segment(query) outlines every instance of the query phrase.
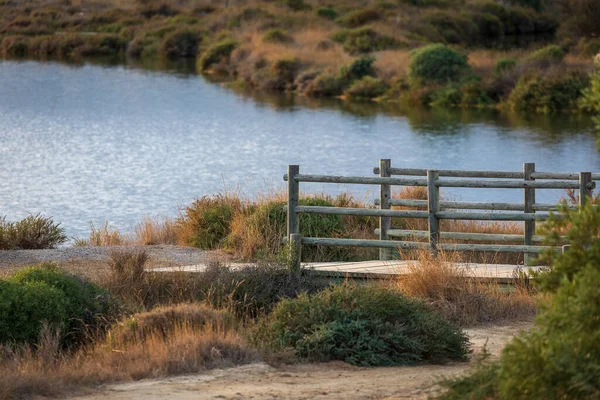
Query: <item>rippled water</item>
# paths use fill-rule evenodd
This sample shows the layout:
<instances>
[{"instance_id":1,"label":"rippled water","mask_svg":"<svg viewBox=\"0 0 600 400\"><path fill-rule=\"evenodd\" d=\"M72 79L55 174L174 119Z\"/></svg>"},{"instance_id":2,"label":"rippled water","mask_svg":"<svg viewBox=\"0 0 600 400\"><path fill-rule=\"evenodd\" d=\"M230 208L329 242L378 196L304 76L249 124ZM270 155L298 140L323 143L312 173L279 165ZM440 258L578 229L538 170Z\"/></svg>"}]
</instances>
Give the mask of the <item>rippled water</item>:
<instances>
[{"instance_id":1,"label":"rippled water","mask_svg":"<svg viewBox=\"0 0 600 400\"><path fill-rule=\"evenodd\" d=\"M144 215L175 215L179 207L202 195L239 187L248 195L283 186L282 176L288 164L300 164L302 171L312 173L370 175L379 158L391 158L395 166L440 168L521 170L523 162L536 162L538 170L567 171L600 171L600 159L589 118L567 116L526 118L487 112L401 111L369 104L346 104L337 101L319 102L281 97L239 95L194 75L157 72L120 66L71 66L54 63L0 62L0 213L12 220L34 213L42 212L62 222L71 236L87 236L90 220L101 226L106 218L116 227L127 231ZM522 197L520 191L463 191L451 192L451 196L468 200L515 200ZM335 193L345 188L314 185L305 187L311 191L325 190ZM559 194L544 194L540 200L557 199Z\"/></svg>"}]
</instances>

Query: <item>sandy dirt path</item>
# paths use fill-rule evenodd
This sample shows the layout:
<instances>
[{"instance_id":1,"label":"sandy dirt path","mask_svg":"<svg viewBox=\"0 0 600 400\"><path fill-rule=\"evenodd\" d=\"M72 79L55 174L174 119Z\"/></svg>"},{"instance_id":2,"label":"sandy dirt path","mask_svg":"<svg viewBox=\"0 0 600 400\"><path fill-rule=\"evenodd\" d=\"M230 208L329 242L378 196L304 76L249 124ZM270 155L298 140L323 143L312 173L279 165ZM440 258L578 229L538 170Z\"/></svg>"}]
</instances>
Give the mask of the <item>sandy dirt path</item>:
<instances>
[{"instance_id":1,"label":"sandy dirt path","mask_svg":"<svg viewBox=\"0 0 600 400\"><path fill-rule=\"evenodd\" d=\"M359 399L427 399L429 395L436 392L435 382L439 377L459 374L467 370L475 361L468 363L456 363L440 366L394 367L366 368L356 367L340 362L321 364L303 364L274 367L262 363L243 366L225 370L215 370L204 373L153 380L147 380L104 386L89 395L72 398L70 400L148 400L171 399L177 400L206 399L289 399L293 400L326 399L332 400ZM518 323L509 325L480 327L467 330L474 350L474 356L481 353L484 346L491 355L498 355L504 344L513 336L524 330L531 329L532 323Z\"/></svg>"}]
</instances>

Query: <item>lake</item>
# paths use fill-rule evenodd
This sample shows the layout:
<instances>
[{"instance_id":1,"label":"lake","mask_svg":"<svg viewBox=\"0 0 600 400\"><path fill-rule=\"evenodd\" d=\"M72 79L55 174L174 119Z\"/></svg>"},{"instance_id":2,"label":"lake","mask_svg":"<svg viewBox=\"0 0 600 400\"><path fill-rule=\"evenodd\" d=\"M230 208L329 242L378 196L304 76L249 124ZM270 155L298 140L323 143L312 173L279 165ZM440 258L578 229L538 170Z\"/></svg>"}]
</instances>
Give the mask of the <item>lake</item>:
<instances>
[{"instance_id":1,"label":"lake","mask_svg":"<svg viewBox=\"0 0 600 400\"><path fill-rule=\"evenodd\" d=\"M236 93L182 68L163 71L124 65L71 65L25 61L0 61L0 214L12 220L40 212L61 222L71 237L88 236L90 220L98 227L106 221L123 231L129 231L145 215L172 216L196 197L226 191L240 191L250 197L262 192L283 189L282 177L289 164L300 164L304 173L371 176L380 158L391 158L395 167L521 170L523 162L535 162L537 170L556 171L600 171L600 161L591 120L584 116L522 116L491 111L406 110L369 103L345 103L337 100L321 101L292 96ZM464 200L518 201L523 198L520 190L457 190L446 195ZM301 186L309 192L326 191L333 194L349 189L359 196L371 196L364 188L314 184ZM560 192L544 192L537 201L552 201L560 198Z\"/></svg>"}]
</instances>

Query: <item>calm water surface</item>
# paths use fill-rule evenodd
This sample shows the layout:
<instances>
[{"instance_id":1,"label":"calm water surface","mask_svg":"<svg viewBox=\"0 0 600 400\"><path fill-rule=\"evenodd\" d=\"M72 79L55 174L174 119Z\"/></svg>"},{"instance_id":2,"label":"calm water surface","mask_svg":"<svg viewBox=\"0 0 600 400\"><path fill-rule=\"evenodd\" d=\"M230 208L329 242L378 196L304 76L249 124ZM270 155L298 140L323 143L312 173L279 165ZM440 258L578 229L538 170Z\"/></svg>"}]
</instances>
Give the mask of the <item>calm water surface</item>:
<instances>
[{"instance_id":1,"label":"calm water surface","mask_svg":"<svg viewBox=\"0 0 600 400\"><path fill-rule=\"evenodd\" d=\"M349 104L277 97L239 95L192 74L156 72L124 66L71 66L54 63L0 61L0 214L12 220L40 212L61 221L71 236L88 236L90 220L101 226L106 219L114 226L127 232L144 215L176 215L179 208L199 196L239 188L250 197L261 191L281 188L287 164L300 164L303 171L309 173L369 175L380 158L391 158L395 167L522 170L522 162L536 162L538 170L563 171L600 171L600 159L589 118L568 116L523 118L488 112L402 111L369 104ZM516 201L522 197L521 191L458 190L447 195L465 200L489 200ZM347 188L360 194L360 187L306 186L306 190L336 193ZM541 201L558 199L560 192L542 194Z\"/></svg>"}]
</instances>

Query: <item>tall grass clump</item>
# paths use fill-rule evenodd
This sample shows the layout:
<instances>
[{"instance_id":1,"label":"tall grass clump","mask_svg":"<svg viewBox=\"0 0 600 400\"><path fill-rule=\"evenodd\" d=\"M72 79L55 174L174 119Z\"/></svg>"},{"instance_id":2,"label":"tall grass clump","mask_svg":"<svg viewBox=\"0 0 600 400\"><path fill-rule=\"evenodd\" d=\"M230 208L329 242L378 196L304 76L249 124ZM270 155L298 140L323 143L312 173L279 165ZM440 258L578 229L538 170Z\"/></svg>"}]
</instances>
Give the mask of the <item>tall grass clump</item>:
<instances>
[{"instance_id":1,"label":"tall grass clump","mask_svg":"<svg viewBox=\"0 0 600 400\"><path fill-rule=\"evenodd\" d=\"M228 59L234 49L238 47L238 42L232 39L225 39L208 48L202 55L199 60L199 66L201 71L206 71L215 64L219 63L223 60Z\"/></svg>"},{"instance_id":2,"label":"tall grass clump","mask_svg":"<svg viewBox=\"0 0 600 400\"><path fill-rule=\"evenodd\" d=\"M483 323L495 323L507 320L528 320L535 316L537 308L537 300L535 296L535 289L525 282L521 285L515 285L515 290L511 291L503 290L498 284L480 282L468 268L460 264L460 256L450 252L441 252L433 256L429 251L421 251L417 254L416 261L408 264L408 273L399 277L392 285L409 297L418 298L428 303L443 314L445 318L462 326L470 326Z\"/></svg>"},{"instance_id":3,"label":"tall grass clump","mask_svg":"<svg viewBox=\"0 0 600 400\"><path fill-rule=\"evenodd\" d=\"M600 211L590 203L576 212L565 209L561 213L562 218L551 218L545 227L550 233L549 242L554 243L560 234L567 235L571 247L563 254L546 254L546 261L552 267L536 276L541 288L552 296L549 304L543 304L537 319L536 328L530 333L516 338L505 347L499 361L488 368L491 373L487 382L476 379L478 373L446 383L450 390L439 398L474 398L474 394L482 392L485 384L485 393L497 399L597 399L600 395L600 348L598 344L600 337L600 289L597 283L600 279Z\"/></svg>"},{"instance_id":4,"label":"tall grass clump","mask_svg":"<svg viewBox=\"0 0 600 400\"><path fill-rule=\"evenodd\" d=\"M55 223L51 217L45 217L40 214L36 215L30 215L20 221L12 222L8 222L4 217L0 217L0 250L29 249L44 249L53 248L68 241L64 230L59 223Z\"/></svg>"},{"instance_id":5,"label":"tall grass clump","mask_svg":"<svg viewBox=\"0 0 600 400\"><path fill-rule=\"evenodd\" d=\"M135 226L136 242L142 245L155 245L162 244L175 245L178 243L179 231L176 221L168 218L152 218L148 216Z\"/></svg>"},{"instance_id":6,"label":"tall grass clump","mask_svg":"<svg viewBox=\"0 0 600 400\"><path fill-rule=\"evenodd\" d=\"M115 228L114 229L110 227L108 221L105 221L104 225L100 228L96 228L92 221L90 224L90 234L87 240L85 239L81 239L76 242L76 245L81 246L119 246L128 244L129 242L128 238L123 235Z\"/></svg>"},{"instance_id":7,"label":"tall grass clump","mask_svg":"<svg viewBox=\"0 0 600 400\"><path fill-rule=\"evenodd\" d=\"M230 232L230 227L233 216L236 212L243 208L243 204L239 198L233 195L226 194L220 195L213 196L204 196L185 208L177 220L180 240L181 244L188 245L202 249L210 249L217 248L227 236Z\"/></svg>"},{"instance_id":8,"label":"tall grass clump","mask_svg":"<svg viewBox=\"0 0 600 400\"><path fill-rule=\"evenodd\" d=\"M397 292L380 287L343 284L312 295L304 294L295 299L281 301L271 313L260 322L255 339L275 349L292 348L298 358L313 361L341 360L356 365L372 366L383 365L406 365L424 362L444 362L452 360L465 360L468 352L468 340L458 327L449 322L422 302L408 298Z\"/></svg>"}]
</instances>

